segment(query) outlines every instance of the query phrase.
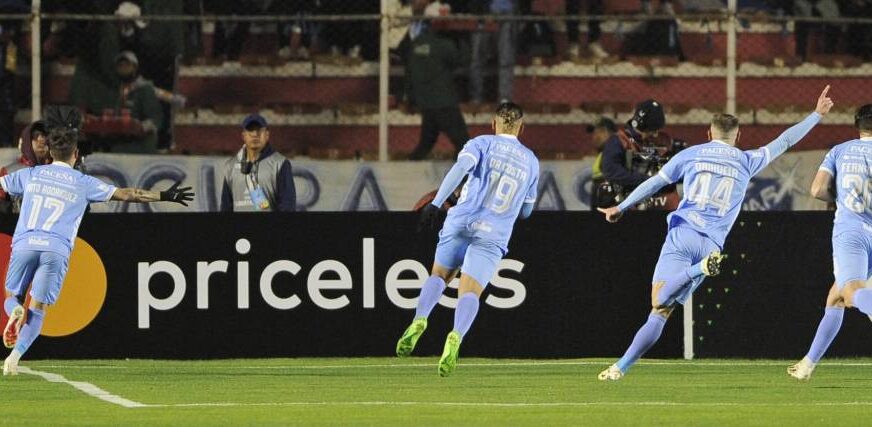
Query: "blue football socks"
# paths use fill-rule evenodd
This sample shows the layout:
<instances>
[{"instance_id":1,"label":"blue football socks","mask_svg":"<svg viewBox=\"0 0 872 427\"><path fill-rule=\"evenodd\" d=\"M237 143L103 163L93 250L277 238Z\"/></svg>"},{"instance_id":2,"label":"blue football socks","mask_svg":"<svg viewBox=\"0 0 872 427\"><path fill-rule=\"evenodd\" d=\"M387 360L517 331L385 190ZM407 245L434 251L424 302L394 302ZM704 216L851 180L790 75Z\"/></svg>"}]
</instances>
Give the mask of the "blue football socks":
<instances>
[{"instance_id":1,"label":"blue football socks","mask_svg":"<svg viewBox=\"0 0 872 427\"><path fill-rule=\"evenodd\" d=\"M644 325L639 329L630 346L622 357L616 364L622 372L626 373L629 368L657 342L661 334L667 319L659 315L651 313Z\"/></svg>"}]
</instances>

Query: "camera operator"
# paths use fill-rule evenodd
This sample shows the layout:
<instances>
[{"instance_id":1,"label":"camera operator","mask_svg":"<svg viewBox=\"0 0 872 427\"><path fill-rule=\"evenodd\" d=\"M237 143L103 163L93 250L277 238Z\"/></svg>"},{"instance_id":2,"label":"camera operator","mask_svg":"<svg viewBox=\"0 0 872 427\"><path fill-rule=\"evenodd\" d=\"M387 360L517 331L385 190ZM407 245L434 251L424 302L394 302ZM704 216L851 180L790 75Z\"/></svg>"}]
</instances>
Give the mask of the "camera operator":
<instances>
[{"instance_id":1,"label":"camera operator","mask_svg":"<svg viewBox=\"0 0 872 427\"><path fill-rule=\"evenodd\" d=\"M674 140L667 134L661 131L665 125L665 117L662 103L649 99L639 104L632 117L623 128L619 129L604 145L601 165L604 181L598 185L595 191L597 207L608 207L616 205L622 200L637 186L654 174L675 154L687 145L682 141ZM639 206L640 209L675 209L679 199L674 185L665 188L659 193Z\"/></svg>"}]
</instances>

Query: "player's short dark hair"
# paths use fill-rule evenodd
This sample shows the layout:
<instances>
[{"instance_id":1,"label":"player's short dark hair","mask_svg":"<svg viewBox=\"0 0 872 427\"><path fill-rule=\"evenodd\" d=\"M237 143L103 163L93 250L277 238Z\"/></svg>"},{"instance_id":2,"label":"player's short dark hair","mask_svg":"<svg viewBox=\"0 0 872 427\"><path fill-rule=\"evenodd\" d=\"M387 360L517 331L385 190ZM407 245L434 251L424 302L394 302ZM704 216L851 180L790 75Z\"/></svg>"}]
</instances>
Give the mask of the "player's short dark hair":
<instances>
[{"instance_id":1,"label":"player's short dark hair","mask_svg":"<svg viewBox=\"0 0 872 427\"><path fill-rule=\"evenodd\" d=\"M855 126L861 131L872 131L872 104L867 104L860 107L857 111L855 115Z\"/></svg>"},{"instance_id":2,"label":"player's short dark hair","mask_svg":"<svg viewBox=\"0 0 872 427\"><path fill-rule=\"evenodd\" d=\"M728 114L724 113L715 114L712 118L711 124L714 128L721 132L725 133L729 133L735 130L739 127L739 119L735 116Z\"/></svg>"},{"instance_id":3,"label":"player's short dark hair","mask_svg":"<svg viewBox=\"0 0 872 427\"><path fill-rule=\"evenodd\" d=\"M523 109L519 105L512 102L503 102L498 106L495 114L504 126L511 129L516 127L523 117Z\"/></svg>"},{"instance_id":4,"label":"player's short dark hair","mask_svg":"<svg viewBox=\"0 0 872 427\"><path fill-rule=\"evenodd\" d=\"M51 157L58 160L66 160L71 158L78 146L78 129L60 128L54 128L49 130L48 137L48 144Z\"/></svg>"}]
</instances>

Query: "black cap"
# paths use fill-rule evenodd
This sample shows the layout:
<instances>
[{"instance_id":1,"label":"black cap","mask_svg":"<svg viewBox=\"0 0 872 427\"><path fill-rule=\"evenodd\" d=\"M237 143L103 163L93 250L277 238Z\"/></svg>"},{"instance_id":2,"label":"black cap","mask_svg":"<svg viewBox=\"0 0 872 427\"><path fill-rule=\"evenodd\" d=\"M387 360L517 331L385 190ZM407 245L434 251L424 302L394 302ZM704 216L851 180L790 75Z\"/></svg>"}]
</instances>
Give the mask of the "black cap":
<instances>
[{"instance_id":1,"label":"black cap","mask_svg":"<svg viewBox=\"0 0 872 427\"><path fill-rule=\"evenodd\" d=\"M613 120L606 117L600 117L597 121L592 124L587 125L586 129L588 133L592 133L595 129L600 128L604 128L611 132L616 132L617 128Z\"/></svg>"},{"instance_id":2,"label":"black cap","mask_svg":"<svg viewBox=\"0 0 872 427\"><path fill-rule=\"evenodd\" d=\"M256 125L260 128L267 128L267 122L264 117L257 113L254 113L249 115L243 120L242 125L243 130L247 130L255 125Z\"/></svg>"},{"instance_id":3,"label":"black cap","mask_svg":"<svg viewBox=\"0 0 872 427\"><path fill-rule=\"evenodd\" d=\"M649 99L637 105L636 109L632 118L629 122L630 126L639 131L646 132L660 130L665 126L665 116L662 104L653 99Z\"/></svg>"},{"instance_id":4,"label":"black cap","mask_svg":"<svg viewBox=\"0 0 872 427\"><path fill-rule=\"evenodd\" d=\"M130 51L121 51L115 58L115 62L116 64L121 61L125 61L129 62L135 66L139 67L138 59L134 52Z\"/></svg>"}]
</instances>

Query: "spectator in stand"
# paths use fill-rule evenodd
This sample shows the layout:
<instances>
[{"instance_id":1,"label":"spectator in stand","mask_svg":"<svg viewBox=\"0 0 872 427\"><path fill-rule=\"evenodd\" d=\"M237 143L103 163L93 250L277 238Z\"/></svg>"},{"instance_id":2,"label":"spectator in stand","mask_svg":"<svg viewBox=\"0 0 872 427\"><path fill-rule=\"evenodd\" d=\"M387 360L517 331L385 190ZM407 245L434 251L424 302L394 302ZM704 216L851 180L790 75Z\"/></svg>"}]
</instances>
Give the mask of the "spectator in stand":
<instances>
[{"instance_id":1,"label":"spectator in stand","mask_svg":"<svg viewBox=\"0 0 872 427\"><path fill-rule=\"evenodd\" d=\"M296 194L291 165L288 159L273 149L269 142L269 133L266 119L258 114L251 114L245 118L242 124L242 132L243 146L237 154L226 162L221 196L220 211L225 212L243 212L248 211L263 212L272 211L291 212L296 209Z\"/></svg>"},{"instance_id":2,"label":"spectator in stand","mask_svg":"<svg viewBox=\"0 0 872 427\"><path fill-rule=\"evenodd\" d=\"M378 57L379 26L378 21L349 21L345 20L326 23L322 32L322 37L325 41L334 55L344 55L353 59L365 59L372 60ZM321 6L320 13L334 15L380 14L379 2L371 1L327 0L319 0Z\"/></svg>"},{"instance_id":3,"label":"spectator in stand","mask_svg":"<svg viewBox=\"0 0 872 427\"><path fill-rule=\"evenodd\" d=\"M49 151L47 143L47 133L44 121L37 121L25 127L22 131L18 144L21 155L18 160L0 169L0 176L4 176L26 167L49 164L52 160ZM21 205L21 198L11 196L0 189L0 213L19 213Z\"/></svg>"},{"instance_id":4,"label":"spectator in stand","mask_svg":"<svg viewBox=\"0 0 872 427\"><path fill-rule=\"evenodd\" d=\"M622 49L622 56L634 55L643 56L655 56L659 55L676 56L679 61L685 61L685 57L681 45L677 20L672 1L662 1L657 9L652 8L650 0L642 0L642 12L649 15L669 15L670 18L649 20L641 23L636 31L628 35Z\"/></svg>"},{"instance_id":5,"label":"spectator in stand","mask_svg":"<svg viewBox=\"0 0 872 427\"><path fill-rule=\"evenodd\" d=\"M452 41L440 36L431 30L427 21L419 20L413 23L409 31L411 42L407 56L405 81L407 88L406 92L410 104L416 105L421 112L422 120L420 139L418 145L409 156L409 160L422 160L427 157L436 142L440 132L446 133L458 153L469 138L465 121L459 107L459 101L454 85L454 71L459 65L459 52ZM422 16L429 2L428 0L412 0L413 13L418 17Z\"/></svg>"},{"instance_id":6,"label":"spectator in stand","mask_svg":"<svg viewBox=\"0 0 872 427\"><path fill-rule=\"evenodd\" d=\"M131 118L141 121L142 131L140 136L127 138L123 141L112 143L111 152L153 154L157 152L157 131L162 124L163 114L152 83L139 75L139 61L135 54L129 51L123 51L116 58L116 69L120 85L118 94L117 111L123 115L122 110L129 110Z\"/></svg>"},{"instance_id":7,"label":"spectator in stand","mask_svg":"<svg viewBox=\"0 0 872 427\"><path fill-rule=\"evenodd\" d=\"M271 6L272 13L286 15L295 15L299 18L292 22L280 23L278 28L279 46L278 56L287 59L308 59L312 50L319 42L321 23L305 21L305 16L316 13L320 0L275 0Z\"/></svg>"},{"instance_id":8,"label":"spectator in stand","mask_svg":"<svg viewBox=\"0 0 872 427\"><path fill-rule=\"evenodd\" d=\"M470 99L475 105L484 101L484 69L492 53L496 50L497 54L498 74L498 96L500 103L512 100L514 73L514 68L516 60L516 38L518 23L513 21L499 21L497 33L486 31L486 19L479 23L478 30L473 32L471 39L472 58L470 68ZM469 8L472 13L484 15L513 15L519 12L518 0L471 0Z\"/></svg>"},{"instance_id":9,"label":"spectator in stand","mask_svg":"<svg viewBox=\"0 0 872 427\"><path fill-rule=\"evenodd\" d=\"M18 54L18 47L21 24L20 20L0 20L0 71L0 146L11 147L14 143L14 118L17 108L14 95ZM30 3L22 0L1 0L0 5L0 14L15 13L30 13Z\"/></svg>"},{"instance_id":10,"label":"spectator in stand","mask_svg":"<svg viewBox=\"0 0 872 427\"><path fill-rule=\"evenodd\" d=\"M800 57L803 61L807 60L808 52L808 40L810 31L815 28L822 28L824 35L824 44L823 49L824 53L834 53L839 40L841 30L839 25L826 24L822 24L811 22L796 22L795 27L796 49L796 55ZM793 5L793 15L799 17L818 17L826 19L838 18L840 15L839 7L835 0L794 0Z\"/></svg>"},{"instance_id":11,"label":"spectator in stand","mask_svg":"<svg viewBox=\"0 0 872 427\"><path fill-rule=\"evenodd\" d=\"M848 53L861 57L864 61L872 60L872 24L850 24L847 28L847 49ZM872 17L872 0L846 0L844 4L845 16L860 17Z\"/></svg>"},{"instance_id":12,"label":"spectator in stand","mask_svg":"<svg viewBox=\"0 0 872 427\"><path fill-rule=\"evenodd\" d=\"M590 55L595 58L603 59L609 56L609 55L599 42L602 34L599 20L590 20L587 24L587 49ZM573 16L582 15L582 3L586 3L585 15L602 15L604 12L604 7L603 0L588 0L584 2L581 0L566 0L566 9L567 15ZM568 28L567 29L569 41L569 56L573 58L580 58L580 45L582 47L584 38L580 30L580 21L574 20L567 21Z\"/></svg>"}]
</instances>

